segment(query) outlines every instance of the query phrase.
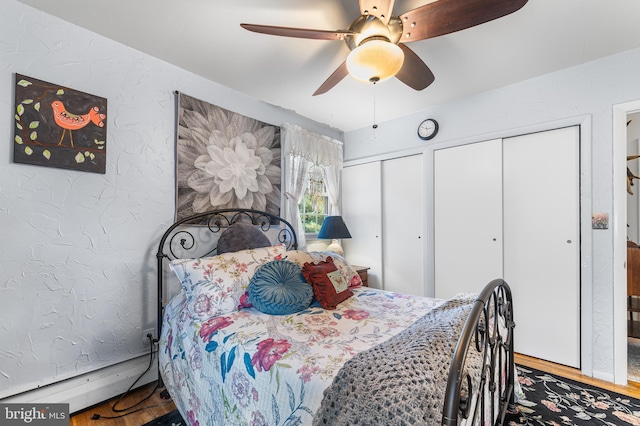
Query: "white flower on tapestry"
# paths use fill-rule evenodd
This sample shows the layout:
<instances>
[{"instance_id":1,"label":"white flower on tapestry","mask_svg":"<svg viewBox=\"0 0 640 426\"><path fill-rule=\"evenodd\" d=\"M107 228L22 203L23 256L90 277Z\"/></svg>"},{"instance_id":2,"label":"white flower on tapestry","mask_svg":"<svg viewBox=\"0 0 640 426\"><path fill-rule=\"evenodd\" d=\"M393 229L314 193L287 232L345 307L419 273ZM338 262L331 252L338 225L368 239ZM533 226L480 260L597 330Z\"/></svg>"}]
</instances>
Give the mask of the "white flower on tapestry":
<instances>
[{"instance_id":1,"label":"white flower on tapestry","mask_svg":"<svg viewBox=\"0 0 640 426\"><path fill-rule=\"evenodd\" d=\"M280 211L281 162L280 129L184 95L180 94L177 150L178 218L182 218L192 214L223 208L250 208L269 212L278 215Z\"/></svg>"},{"instance_id":2,"label":"white flower on tapestry","mask_svg":"<svg viewBox=\"0 0 640 426\"><path fill-rule=\"evenodd\" d=\"M206 147L207 153L198 157L194 164L197 169L191 175L188 180L188 185L198 193L194 201L194 210L199 211L205 211L213 206L252 208L260 210L265 210L267 202L267 196L274 191L274 180L279 180L280 168L272 164L273 154L266 146L273 139L273 128L265 128L268 132L260 130L256 134L246 133L238 135L227 141L219 132L213 132L209 140L210 144Z\"/></svg>"}]
</instances>

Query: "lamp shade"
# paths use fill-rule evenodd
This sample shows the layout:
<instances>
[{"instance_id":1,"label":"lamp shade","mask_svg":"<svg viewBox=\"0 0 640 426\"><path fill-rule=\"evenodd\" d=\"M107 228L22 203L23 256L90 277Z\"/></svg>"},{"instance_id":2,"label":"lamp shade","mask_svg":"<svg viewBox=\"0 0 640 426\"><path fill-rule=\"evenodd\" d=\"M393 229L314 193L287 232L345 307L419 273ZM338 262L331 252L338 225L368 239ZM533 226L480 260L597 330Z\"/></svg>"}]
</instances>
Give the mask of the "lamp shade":
<instances>
[{"instance_id":1,"label":"lamp shade","mask_svg":"<svg viewBox=\"0 0 640 426\"><path fill-rule=\"evenodd\" d=\"M395 44L385 40L373 39L375 40L366 41L352 51L347 58L346 64L350 75L359 80L365 82L376 82L385 80L396 75L402 67L404 59L404 54L401 48Z\"/></svg>"},{"instance_id":2,"label":"lamp shade","mask_svg":"<svg viewBox=\"0 0 640 426\"><path fill-rule=\"evenodd\" d=\"M324 220L322 226L318 235L318 239L334 239L351 238L351 235L348 230L341 216L327 216Z\"/></svg>"}]
</instances>

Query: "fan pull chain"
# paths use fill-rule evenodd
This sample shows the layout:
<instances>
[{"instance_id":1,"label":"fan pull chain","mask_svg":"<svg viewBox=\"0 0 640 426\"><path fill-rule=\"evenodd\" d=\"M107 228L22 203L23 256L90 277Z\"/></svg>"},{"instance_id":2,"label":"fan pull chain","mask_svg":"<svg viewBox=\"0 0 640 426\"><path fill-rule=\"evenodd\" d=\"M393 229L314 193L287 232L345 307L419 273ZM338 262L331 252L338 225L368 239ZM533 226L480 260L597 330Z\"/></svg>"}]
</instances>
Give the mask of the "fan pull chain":
<instances>
[{"instance_id":1,"label":"fan pull chain","mask_svg":"<svg viewBox=\"0 0 640 426\"><path fill-rule=\"evenodd\" d=\"M374 130L377 129L378 125L376 122L376 84L378 80L374 80L372 77L371 81L373 84L373 123L372 127Z\"/></svg>"}]
</instances>

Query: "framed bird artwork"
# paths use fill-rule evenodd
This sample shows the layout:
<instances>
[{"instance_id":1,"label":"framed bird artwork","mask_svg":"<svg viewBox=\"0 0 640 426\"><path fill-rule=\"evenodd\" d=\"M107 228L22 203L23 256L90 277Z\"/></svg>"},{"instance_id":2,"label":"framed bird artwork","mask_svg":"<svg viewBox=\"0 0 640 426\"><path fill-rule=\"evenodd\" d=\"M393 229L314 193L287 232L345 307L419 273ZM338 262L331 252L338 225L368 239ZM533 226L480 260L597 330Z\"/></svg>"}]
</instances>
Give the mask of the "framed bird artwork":
<instances>
[{"instance_id":1,"label":"framed bird artwork","mask_svg":"<svg viewBox=\"0 0 640 426\"><path fill-rule=\"evenodd\" d=\"M106 162L107 100L108 99L15 73L15 97L14 162L28 164L99 173L106 173Z\"/></svg>"}]
</instances>

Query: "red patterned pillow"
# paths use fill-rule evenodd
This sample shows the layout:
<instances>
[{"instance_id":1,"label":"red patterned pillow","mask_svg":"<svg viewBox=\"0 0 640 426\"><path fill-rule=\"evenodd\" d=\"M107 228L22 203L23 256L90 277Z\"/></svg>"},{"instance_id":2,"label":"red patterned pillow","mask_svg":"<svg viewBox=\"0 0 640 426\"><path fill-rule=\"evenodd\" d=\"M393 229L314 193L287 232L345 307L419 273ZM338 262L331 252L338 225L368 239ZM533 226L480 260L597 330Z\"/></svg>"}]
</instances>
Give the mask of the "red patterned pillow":
<instances>
[{"instance_id":1,"label":"red patterned pillow","mask_svg":"<svg viewBox=\"0 0 640 426\"><path fill-rule=\"evenodd\" d=\"M327 257L326 260L315 263L308 262L303 265L302 272L307 282L312 285L315 297L323 308L333 310L339 304L353 295L352 291L349 288L349 284L335 265L331 257Z\"/></svg>"}]
</instances>

